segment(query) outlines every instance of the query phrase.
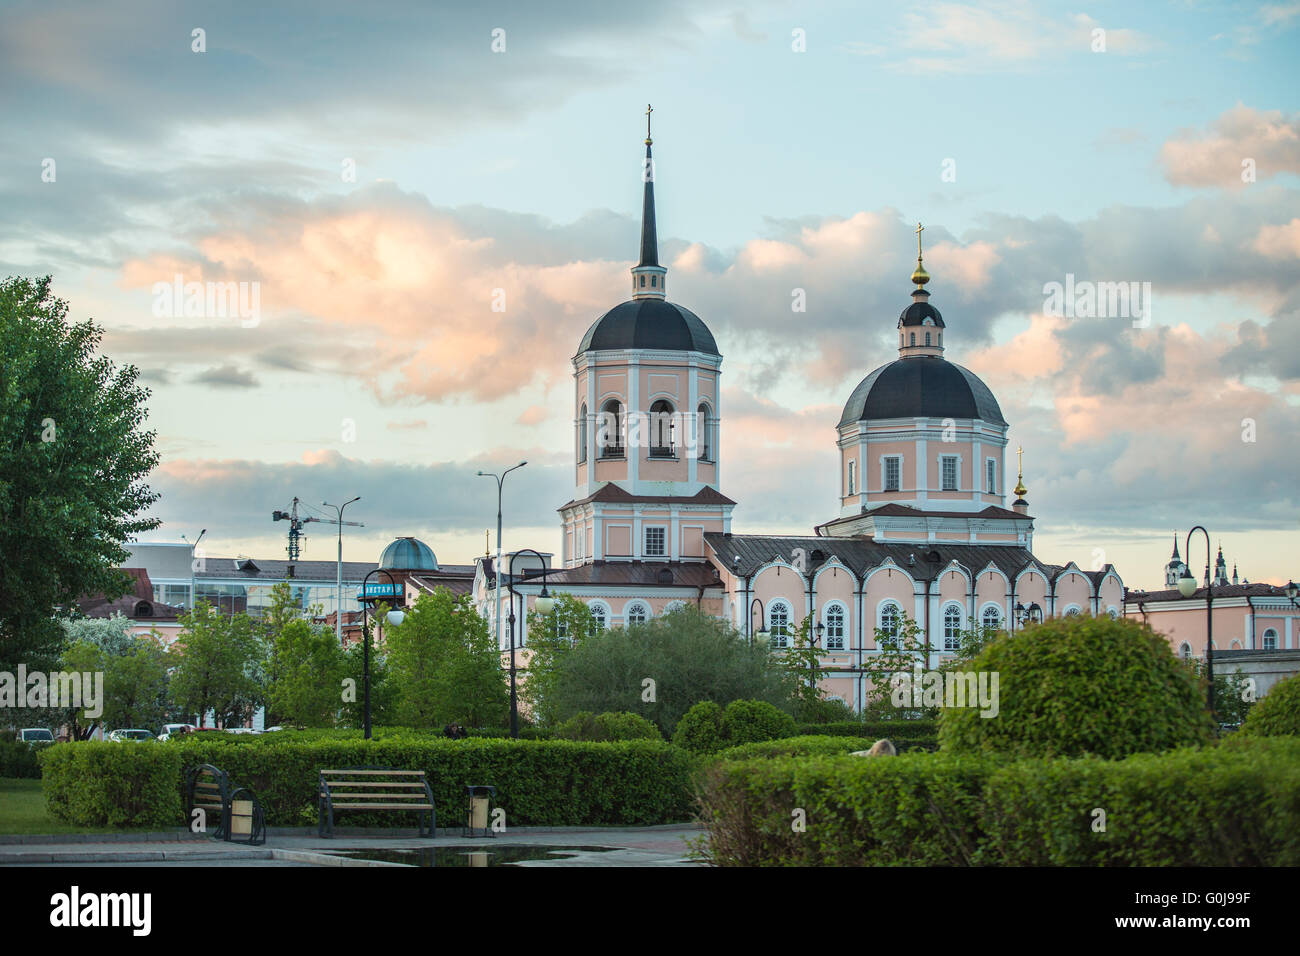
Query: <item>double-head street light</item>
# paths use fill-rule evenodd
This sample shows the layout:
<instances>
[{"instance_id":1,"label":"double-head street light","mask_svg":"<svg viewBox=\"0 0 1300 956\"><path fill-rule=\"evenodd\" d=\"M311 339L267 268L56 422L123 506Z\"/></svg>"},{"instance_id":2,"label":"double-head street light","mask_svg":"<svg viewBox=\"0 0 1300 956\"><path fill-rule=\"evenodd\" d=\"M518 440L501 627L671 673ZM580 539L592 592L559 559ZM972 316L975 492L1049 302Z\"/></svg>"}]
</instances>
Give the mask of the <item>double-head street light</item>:
<instances>
[{"instance_id":1,"label":"double-head street light","mask_svg":"<svg viewBox=\"0 0 1300 956\"><path fill-rule=\"evenodd\" d=\"M502 555L502 489L505 478L510 472L523 467L528 463L525 459L517 465L507 469L499 474L478 471L477 476L493 477L498 485L497 538L497 553L495 567L496 589L495 620L495 635L498 651L501 645L501 595L500 582Z\"/></svg>"},{"instance_id":2,"label":"double-head street light","mask_svg":"<svg viewBox=\"0 0 1300 956\"><path fill-rule=\"evenodd\" d=\"M507 586L512 596L508 618L509 628L510 680L510 730L512 739L518 739L518 712L516 659L514 597L519 595L514 586L513 564L520 554L530 553L536 556L541 564L542 580L542 588L534 604L536 610L541 614L548 614L554 608L554 601L546 588L547 566L541 554L532 549L523 549L512 554L507 575ZM500 593L500 578L498 569L498 596Z\"/></svg>"},{"instance_id":3,"label":"double-head street light","mask_svg":"<svg viewBox=\"0 0 1300 956\"><path fill-rule=\"evenodd\" d=\"M379 598L379 594L372 597L367 594L367 589L370 578L375 574L382 573L386 575L395 597L397 592L397 585L389 571L383 568L376 568L369 572L363 580L361 595L363 634L364 643L363 650L364 716L364 739L371 739L370 651L370 634L368 624L368 613L371 603ZM405 615L402 610L394 609L387 612L386 619L390 625L397 626L403 622Z\"/></svg>"},{"instance_id":4,"label":"double-head street light","mask_svg":"<svg viewBox=\"0 0 1300 956\"><path fill-rule=\"evenodd\" d=\"M336 523L338 527L337 580L336 617L336 639L342 644L343 583L342 541L343 525L344 527L343 512L348 505L360 500L360 495L338 506L323 501L323 507L335 508L337 515Z\"/></svg>"},{"instance_id":5,"label":"double-head street light","mask_svg":"<svg viewBox=\"0 0 1300 956\"><path fill-rule=\"evenodd\" d=\"M1023 627L1027 623L1041 623L1043 619L1043 608L1035 602L1026 607L1023 603L1016 603L1014 610L1015 617L1019 626Z\"/></svg>"},{"instance_id":6,"label":"double-head street light","mask_svg":"<svg viewBox=\"0 0 1300 956\"><path fill-rule=\"evenodd\" d=\"M1214 688L1212 618L1213 583L1211 573L1212 549L1208 532L1204 527L1197 525L1188 534L1185 548L1189 561L1191 556L1190 542L1193 532L1200 530L1205 537L1207 548L1206 584L1207 630L1206 659L1206 674L1208 683L1207 700L1211 716L1214 716L1215 696ZM1197 589L1195 580L1190 573L1189 565L1184 564L1183 572L1178 581L1178 589L1181 595L1186 598L1192 597Z\"/></svg>"}]
</instances>

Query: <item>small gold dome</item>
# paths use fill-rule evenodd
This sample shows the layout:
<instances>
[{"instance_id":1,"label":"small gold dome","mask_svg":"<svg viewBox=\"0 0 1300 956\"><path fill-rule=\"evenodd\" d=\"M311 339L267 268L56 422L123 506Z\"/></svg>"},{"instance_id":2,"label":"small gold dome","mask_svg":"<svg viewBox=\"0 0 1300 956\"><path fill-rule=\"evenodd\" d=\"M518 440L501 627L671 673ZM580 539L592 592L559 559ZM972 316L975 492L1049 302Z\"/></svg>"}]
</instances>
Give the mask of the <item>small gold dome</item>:
<instances>
[{"instance_id":1,"label":"small gold dome","mask_svg":"<svg viewBox=\"0 0 1300 956\"><path fill-rule=\"evenodd\" d=\"M918 286L924 286L930 279L930 275L926 272L920 259L918 259L918 264L911 277L911 281Z\"/></svg>"}]
</instances>

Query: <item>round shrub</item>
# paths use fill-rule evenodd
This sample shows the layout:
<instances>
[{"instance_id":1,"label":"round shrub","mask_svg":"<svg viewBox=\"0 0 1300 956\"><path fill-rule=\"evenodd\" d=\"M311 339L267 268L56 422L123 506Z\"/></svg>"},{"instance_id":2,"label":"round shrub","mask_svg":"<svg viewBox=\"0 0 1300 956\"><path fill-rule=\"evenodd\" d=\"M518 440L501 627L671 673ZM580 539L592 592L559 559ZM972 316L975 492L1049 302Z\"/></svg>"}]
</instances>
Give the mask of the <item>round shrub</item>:
<instances>
[{"instance_id":1,"label":"round shrub","mask_svg":"<svg viewBox=\"0 0 1300 956\"><path fill-rule=\"evenodd\" d=\"M1300 735L1300 675L1295 675L1279 682L1251 708L1239 732L1248 736L1267 736Z\"/></svg>"},{"instance_id":2,"label":"round shrub","mask_svg":"<svg viewBox=\"0 0 1300 956\"><path fill-rule=\"evenodd\" d=\"M580 712L556 728L555 737L559 739L583 741L662 740L658 727L652 722L637 714L629 712L610 712L594 715L588 712Z\"/></svg>"},{"instance_id":3,"label":"round shrub","mask_svg":"<svg viewBox=\"0 0 1300 956\"><path fill-rule=\"evenodd\" d=\"M773 740L792 736L797 732L794 718L769 703L757 700L734 700L728 704L723 712L723 732L729 746Z\"/></svg>"},{"instance_id":4,"label":"round shrub","mask_svg":"<svg viewBox=\"0 0 1300 956\"><path fill-rule=\"evenodd\" d=\"M1079 756L1087 753L1110 759L1208 742L1215 731L1200 683L1176 658L1167 640L1138 621L1080 616L1050 620L995 639L969 663L967 673L986 673L997 678L997 716L981 717L980 707L953 707L940 709L939 742L944 751L1009 753L1019 756Z\"/></svg>"},{"instance_id":5,"label":"round shrub","mask_svg":"<svg viewBox=\"0 0 1300 956\"><path fill-rule=\"evenodd\" d=\"M728 743L723 724L723 709L714 701L702 701L692 706L679 720L671 742L677 746L696 754L713 753L726 747Z\"/></svg>"}]
</instances>

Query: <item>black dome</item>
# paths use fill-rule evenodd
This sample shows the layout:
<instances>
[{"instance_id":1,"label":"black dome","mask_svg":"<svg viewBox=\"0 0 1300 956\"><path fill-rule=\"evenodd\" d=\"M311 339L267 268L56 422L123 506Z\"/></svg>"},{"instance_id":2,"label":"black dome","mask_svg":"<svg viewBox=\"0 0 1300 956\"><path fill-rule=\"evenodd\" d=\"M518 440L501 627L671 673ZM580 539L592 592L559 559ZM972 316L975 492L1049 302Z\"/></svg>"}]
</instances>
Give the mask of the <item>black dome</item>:
<instances>
[{"instance_id":1,"label":"black dome","mask_svg":"<svg viewBox=\"0 0 1300 956\"><path fill-rule=\"evenodd\" d=\"M901 312L898 327L913 326L922 326L927 318L932 320L932 325L939 328L945 327L941 314L935 307L926 302L914 302Z\"/></svg>"},{"instance_id":2,"label":"black dome","mask_svg":"<svg viewBox=\"0 0 1300 956\"><path fill-rule=\"evenodd\" d=\"M990 390L975 374L960 366L940 358L919 357L897 360L874 370L855 389L846 404L840 426L863 420L920 417L966 419L977 419L994 424L1005 425L998 403Z\"/></svg>"},{"instance_id":3,"label":"black dome","mask_svg":"<svg viewBox=\"0 0 1300 956\"><path fill-rule=\"evenodd\" d=\"M628 300L610 310L592 325L582 340L578 353L601 350L650 349L701 352L719 356L713 336L700 318L684 307L656 298Z\"/></svg>"}]
</instances>

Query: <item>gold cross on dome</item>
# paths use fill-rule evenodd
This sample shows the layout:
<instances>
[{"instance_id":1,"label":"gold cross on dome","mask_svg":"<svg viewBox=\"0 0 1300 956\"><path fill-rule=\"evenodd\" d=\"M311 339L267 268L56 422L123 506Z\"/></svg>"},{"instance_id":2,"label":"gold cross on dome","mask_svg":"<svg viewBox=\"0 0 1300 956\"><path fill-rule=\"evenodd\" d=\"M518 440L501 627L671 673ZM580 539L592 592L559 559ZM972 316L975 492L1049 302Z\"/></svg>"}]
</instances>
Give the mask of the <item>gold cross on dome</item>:
<instances>
[{"instance_id":1,"label":"gold cross on dome","mask_svg":"<svg viewBox=\"0 0 1300 956\"><path fill-rule=\"evenodd\" d=\"M922 224L918 222L915 232L916 231L918 242L918 261L921 257L922 253L922 243L921 234L924 228Z\"/></svg>"},{"instance_id":2,"label":"gold cross on dome","mask_svg":"<svg viewBox=\"0 0 1300 956\"><path fill-rule=\"evenodd\" d=\"M647 104L646 114L647 118L647 132L646 141L647 145L651 144L651 121L650 114L654 111L651 105Z\"/></svg>"},{"instance_id":3,"label":"gold cross on dome","mask_svg":"<svg viewBox=\"0 0 1300 956\"><path fill-rule=\"evenodd\" d=\"M1017 455L1018 453L1018 471L1023 474L1023 448L1018 445Z\"/></svg>"}]
</instances>

